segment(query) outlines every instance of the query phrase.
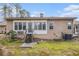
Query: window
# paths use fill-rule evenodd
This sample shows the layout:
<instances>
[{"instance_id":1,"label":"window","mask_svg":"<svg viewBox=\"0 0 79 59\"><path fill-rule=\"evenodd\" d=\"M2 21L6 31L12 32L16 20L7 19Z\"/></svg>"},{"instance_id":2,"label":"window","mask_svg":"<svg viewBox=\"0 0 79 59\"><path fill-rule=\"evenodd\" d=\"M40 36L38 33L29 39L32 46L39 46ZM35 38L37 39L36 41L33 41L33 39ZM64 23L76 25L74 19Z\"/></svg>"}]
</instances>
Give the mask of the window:
<instances>
[{"instance_id":1,"label":"window","mask_svg":"<svg viewBox=\"0 0 79 59\"><path fill-rule=\"evenodd\" d=\"M71 29L71 25L70 26L69 24L68 29Z\"/></svg>"},{"instance_id":2,"label":"window","mask_svg":"<svg viewBox=\"0 0 79 59\"><path fill-rule=\"evenodd\" d=\"M36 22L34 24L34 29L37 30L46 30L46 23L44 22L38 22L40 23Z\"/></svg>"},{"instance_id":3,"label":"window","mask_svg":"<svg viewBox=\"0 0 79 59\"><path fill-rule=\"evenodd\" d=\"M68 25L68 29L72 29L71 23L69 21Z\"/></svg>"},{"instance_id":4,"label":"window","mask_svg":"<svg viewBox=\"0 0 79 59\"><path fill-rule=\"evenodd\" d=\"M29 22L28 25L28 30L32 30L32 22Z\"/></svg>"},{"instance_id":5,"label":"window","mask_svg":"<svg viewBox=\"0 0 79 59\"><path fill-rule=\"evenodd\" d=\"M37 30L38 25L37 24L35 21L34 26L34 30Z\"/></svg>"},{"instance_id":6,"label":"window","mask_svg":"<svg viewBox=\"0 0 79 59\"><path fill-rule=\"evenodd\" d=\"M23 30L26 30L26 22L23 22Z\"/></svg>"},{"instance_id":7,"label":"window","mask_svg":"<svg viewBox=\"0 0 79 59\"><path fill-rule=\"evenodd\" d=\"M19 30L22 30L22 22L19 22Z\"/></svg>"},{"instance_id":8,"label":"window","mask_svg":"<svg viewBox=\"0 0 79 59\"><path fill-rule=\"evenodd\" d=\"M18 22L15 22L15 30L18 30Z\"/></svg>"},{"instance_id":9,"label":"window","mask_svg":"<svg viewBox=\"0 0 79 59\"><path fill-rule=\"evenodd\" d=\"M32 22L29 22L28 25L28 33L32 33L33 31Z\"/></svg>"},{"instance_id":10,"label":"window","mask_svg":"<svg viewBox=\"0 0 79 59\"><path fill-rule=\"evenodd\" d=\"M43 30L46 30L46 23L44 21L43 26Z\"/></svg>"},{"instance_id":11,"label":"window","mask_svg":"<svg viewBox=\"0 0 79 59\"><path fill-rule=\"evenodd\" d=\"M49 29L53 29L53 23L50 23L49 25Z\"/></svg>"},{"instance_id":12,"label":"window","mask_svg":"<svg viewBox=\"0 0 79 59\"><path fill-rule=\"evenodd\" d=\"M39 30L42 30L42 23L39 23L38 26Z\"/></svg>"},{"instance_id":13,"label":"window","mask_svg":"<svg viewBox=\"0 0 79 59\"><path fill-rule=\"evenodd\" d=\"M33 30L33 25L32 27L33 23L31 22L28 23L24 22L15 22L14 25L15 26L14 29L17 30L27 30L25 29L29 30ZM46 30L46 22L34 22L34 30ZM28 29L27 27L28 24Z\"/></svg>"}]
</instances>

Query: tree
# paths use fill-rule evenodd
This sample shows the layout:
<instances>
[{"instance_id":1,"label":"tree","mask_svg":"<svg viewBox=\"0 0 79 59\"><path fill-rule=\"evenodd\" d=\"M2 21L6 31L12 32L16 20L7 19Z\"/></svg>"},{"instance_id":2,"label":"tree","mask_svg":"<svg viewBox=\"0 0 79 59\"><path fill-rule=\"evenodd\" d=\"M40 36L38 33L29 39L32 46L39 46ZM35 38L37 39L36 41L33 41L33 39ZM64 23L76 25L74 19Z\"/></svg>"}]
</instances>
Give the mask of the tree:
<instances>
[{"instance_id":1,"label":"tree","mask_svg":"<svg viewBox=\"0 0 79 59\"><path fill-rule=\"evenodd\" d=\"M30 17L30 13L28 11L24 10L25 16L26 17Z\"/></svg>"},{"instance_id":2,"label":"tree","mask_svg":"<svg viewBox=\"0 0 79 59\"><path fill-rule=\"evenodd\" d=\"M12 17L12 8L8 7L8 17Z\"/></svg>"},{"instance_id":3,"label":"tree","mask_svg":"<svg viewBox=\"0 0 79 59\"><path fill-rule=\"evenodd\" d=\"M24 9L22 9L19 3L13 3L12 6L13 4L16 10L16 17L30 17L30 13Z\"/></svg>"},{"instance_id":4,"label":"tree","mask_svg":"<svg viewBox=\"0 0 79 59\"><path fill-rule=\"evenodd\" d=\"M6 4L4 4L1 9L2 10L2 14L4 17L4 19L8 17L9 17L13 16L10 14L12 14L12 10L11 7Z\"/></svg>"},{"instance_id":5,"label":"tree","mask_svg":"<svg viewBox=\"0 0 79 59\"><path fill-rule=\"evenodd\" d=\"M24 9L19 11L20 13L20 17L30 17L30 16L29 12Z\"/></svg>"},{"instance_id":6,"label":"tree","mask_svg":"<svg viewBox=\"0 0 79 59\"><path fill-rule=\"evenodd\" d=\"M8 17L13 17L14 14L16 18L17 17L30 17L30 13L24 9L21 8L20 4L16 3L10 3L6 4L3 4L1 9L0 10L2 10L1 14L2 12L2 16L4 16L4 19ZM17 10L16 11L16 14L13 13L13 9Z\"/></svg>"},{"instance_id":7,"label":"tree","mask_svg":"<svg viewBox=\"0 0 79 59\"><path fill-rule=\"evenodd\" d=\"M20 10L19 13L20 13L20 17L25 17L25 14L23 10Z\"/></svg>"},{"instance_id":8,"label":"tree","mask_svg":"<svg viewBox=\"0 0 79 59\"><path fill-rule=\"evenodd\" d=\"M7 5L5 3L2 9L4 17L5 19L7 16Z\"/></svg>"},{"instance_id":9,"label":"tree","mask_svg":"<svg viewBox=\"0 0 79 59\"><path fill-rule=\"evenodd\" d=\"M16 17L18 17L20 13L18 12L22 9L21 8L20 4L16 3L13 4L16 10Z\"/></svg>"}]
</instances>

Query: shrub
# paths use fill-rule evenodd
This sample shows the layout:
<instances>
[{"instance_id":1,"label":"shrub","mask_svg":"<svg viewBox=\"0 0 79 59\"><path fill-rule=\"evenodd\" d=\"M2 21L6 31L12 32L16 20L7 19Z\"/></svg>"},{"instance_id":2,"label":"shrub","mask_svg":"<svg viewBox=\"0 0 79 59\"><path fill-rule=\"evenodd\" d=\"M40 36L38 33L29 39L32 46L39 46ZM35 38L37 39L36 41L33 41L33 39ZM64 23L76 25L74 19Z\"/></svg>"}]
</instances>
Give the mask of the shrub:
<instances>
[{"instance_id":1,"label":"shrub","mask_svg":"<svg viewBox=\"0 0 79 59\"><path fill-rule=\"evenodd\" d=\"M16 32L12 30L10 31L6 34L10 35L10 38L14 40L16 35Z\"/></svg>"}]
</instances>

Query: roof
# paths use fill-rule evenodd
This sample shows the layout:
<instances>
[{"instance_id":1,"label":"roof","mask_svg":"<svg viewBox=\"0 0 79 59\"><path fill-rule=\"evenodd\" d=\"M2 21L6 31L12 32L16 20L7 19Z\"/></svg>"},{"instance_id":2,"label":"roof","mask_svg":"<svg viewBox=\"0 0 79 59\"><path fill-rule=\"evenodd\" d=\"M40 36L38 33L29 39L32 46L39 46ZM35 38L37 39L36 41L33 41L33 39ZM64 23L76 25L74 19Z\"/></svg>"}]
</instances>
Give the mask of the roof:
<instances>
[{"instance_id":1,"label":"roof","mask_svg":"<svg viewBox=\"0 0 79 59\"><path fill-rule=\"evenodd\" d=\"M23 17L25 18L19 17L9 17L11 18L6 18L6 20L11 20L9 21L14 20L55 20L53 19L58 20L66 19L67 21L67 19L69 20L73 20L77 18L78 17Z\"/></svg>"}]
</instances>

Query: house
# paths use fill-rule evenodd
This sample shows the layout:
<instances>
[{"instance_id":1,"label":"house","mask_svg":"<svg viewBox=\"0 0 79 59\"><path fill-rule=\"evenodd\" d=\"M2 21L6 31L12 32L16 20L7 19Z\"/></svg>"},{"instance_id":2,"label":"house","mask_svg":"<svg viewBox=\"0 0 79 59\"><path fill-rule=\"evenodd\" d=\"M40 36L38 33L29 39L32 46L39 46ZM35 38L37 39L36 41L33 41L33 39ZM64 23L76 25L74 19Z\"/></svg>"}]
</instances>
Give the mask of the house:
<instances>
[{"instance_id":1,"label":"house","mask_svg":"<svg viewBox=\"0 0 79 59\"><path fill-rule=\"evenodd\" d=\"M79 21L75 21L75 34L79 35Z\"/></svg>"},{"instance_id":2,"label":"house","mask_svg":"<svg viewBox=\"0 0 79 59\"><path fill-rule=\"evenodd\" d=\"M17 32L17 34L20 33L21 35L24 34L29 34L27 33L31 32L32 29L32 32L34 36L34 37L42 39L61 39L62 37L62 33L73 34L74 32L74 22L76 18L77 17L28 17L24 18L16 17L15 18L11 17L12 18L6 18L6 22L7 22L6 26L6 30L7 34L10 30L13 30Z\"/></svg>"}]
</instances>

